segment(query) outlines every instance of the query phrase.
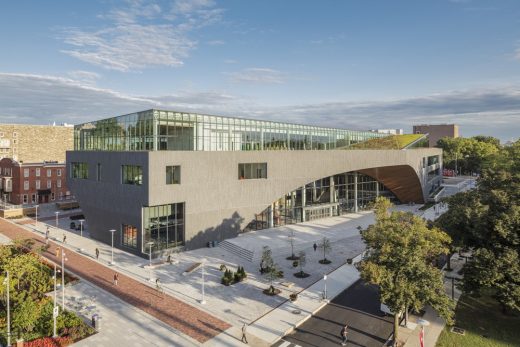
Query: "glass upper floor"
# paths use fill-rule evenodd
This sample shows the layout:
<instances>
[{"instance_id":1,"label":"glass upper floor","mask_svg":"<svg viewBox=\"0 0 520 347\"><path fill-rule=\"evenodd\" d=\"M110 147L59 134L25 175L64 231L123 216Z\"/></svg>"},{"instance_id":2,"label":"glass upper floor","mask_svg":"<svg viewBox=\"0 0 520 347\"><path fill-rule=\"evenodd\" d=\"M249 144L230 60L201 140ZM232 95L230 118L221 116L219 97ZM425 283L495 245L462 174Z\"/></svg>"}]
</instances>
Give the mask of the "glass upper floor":
<instances>
[{"instance_id":1,"label":"glass upper floor","mask_svg":"<svg viewBox=\"0 0 520 347\"><path fill-rule=\"evenodd\" d=\"M344 147L373 138L385 137L389 135L366 131L358 131L267 121L160 110L154 109L77 125L74 128L74 150L83 150L133 151L138 150L152 151L161 150L210 151L284 150L326 150Z\"/></svg>"}]
</instances>

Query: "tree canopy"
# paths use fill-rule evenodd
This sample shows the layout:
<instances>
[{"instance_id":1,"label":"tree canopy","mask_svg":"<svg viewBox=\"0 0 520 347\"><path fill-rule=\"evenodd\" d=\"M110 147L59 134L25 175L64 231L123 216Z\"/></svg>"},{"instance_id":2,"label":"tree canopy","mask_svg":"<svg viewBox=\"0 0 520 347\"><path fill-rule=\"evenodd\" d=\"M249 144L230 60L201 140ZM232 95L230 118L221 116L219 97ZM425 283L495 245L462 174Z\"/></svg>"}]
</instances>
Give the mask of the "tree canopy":
<instances>
[{"instance_id":1,"label":"tree canopy","mask_svg":"<svg viewBox=\"0 0 520 347\"><path fill-rule=\"evenodd\" d=\"M485 162L481 176L478 182L478 188L469 192L458 194L448 199L449 210L437 220L437 225L459 241L462 246L473 249L473 258L463 268L464 278L462 288L468 293L478 293L485 288L494 289L495 297L505 310L520 310L520 140L511 146L501 149L496 155Z\"/></svg>"},{"instance_id":2,"label":"tree canopy","mask_svg":"<svg viewBox=\"0 0 520 347\"><path fill-rule=\"evenodd\" d=\"M443 272L433 265L435 259L441 254L447 253L450 240L448 235L437 228L428 226L424 220L410 213L397 211L389 212L391 205L390 201L382 196L376 199L375 208L376 222L360 232L368 248L368 252L361 265L361 277L366 281L379 286L381 295L381 301L386 304L395 315L394 326L394 342L398 340L398 317L405 309L412 308L417 311L428 305L432 306L442 317L451 322L453 311L453 304L445 292L443 282Z\"/></svg>"},{"instance_id":3,"label":"tree canopy","mask_svg":"<svg viewBox=\"0 0 520 347\"><path fill-rule=\"evenodd\" d=\"M443 156L444 168L453 169L457 168L461 172L481 172L484 163L491 157L499 152L500 146L499 140L495 138L487 136L477 136L470 138L452 138L446 137L439 140L436 146L443 149Z\"/></svg>"}]
</instances>

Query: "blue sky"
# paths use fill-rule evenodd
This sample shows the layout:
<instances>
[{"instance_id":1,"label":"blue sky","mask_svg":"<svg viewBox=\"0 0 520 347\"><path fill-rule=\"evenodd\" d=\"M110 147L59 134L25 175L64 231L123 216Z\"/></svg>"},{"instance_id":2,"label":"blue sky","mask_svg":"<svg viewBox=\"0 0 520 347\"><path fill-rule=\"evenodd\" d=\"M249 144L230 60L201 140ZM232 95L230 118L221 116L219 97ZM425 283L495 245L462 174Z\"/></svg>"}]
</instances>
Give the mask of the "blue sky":
<instances>
[{"instance_id":1,"label":"blue sky","mask_svg":"<svg viewBox=\"0 0 520 347\"><path fill-rule=\"evenodd\" d=\"M376 128L403 128L409 132L414 123L459 123L463 135L490 134L505 140L519 137L520 127L520 2L515 0L487 1L468 0L358 1L226 1L201 0L146 1L4 1L0 5L0 121L43 124L55 122L78 123L153 107L359 129Z\"/></svg>"}]
</instances>

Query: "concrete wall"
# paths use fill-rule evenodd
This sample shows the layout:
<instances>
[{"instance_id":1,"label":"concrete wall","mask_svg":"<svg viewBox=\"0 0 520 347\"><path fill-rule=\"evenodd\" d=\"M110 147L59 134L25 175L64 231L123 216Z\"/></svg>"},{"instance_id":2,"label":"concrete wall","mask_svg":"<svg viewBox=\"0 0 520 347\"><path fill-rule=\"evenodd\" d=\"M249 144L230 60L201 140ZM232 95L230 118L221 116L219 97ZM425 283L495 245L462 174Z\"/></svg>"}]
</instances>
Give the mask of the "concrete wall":
<instances>
[{"instance_id":1,"label":"concrete wall","mask_svg":"<svg viewBox=\"0 0 520 347\"><path fill-rule=\"evenodd\" d=\"M148 177L148 152L107 152L87 151L83 152L67 152L67 166L70 170L70 162L88 162L89 179L74 179L68 178L69 188L76 197L84 213L89 232L93 238L111 244L111 238L110 229L115 229L114 242L115 246L121 248L121 236L122 224L128 224L136 226L141 230L141 207L148 204L148 182L144 178L143 185L139 186L122 184L121 165L140 165L143 169L143 177ZM101 163L101 180L97 181L96 165ZM137 250L128 249L128 251L138 254ZM141 245L141 237L139 233L138 244Z\"/></svg>"},{"instance_id":2,"label":"concrete wall","mask_svg":"<svg viewBox=\"0 0 520 347\"><path fill-rule=\"evenodd\" d=\"M119 231L122 223L135 225L141 230L141 207L185 202L185 230L188 249L201 247L211 240L221 240L235 236L259 213L281 196L317 179L349 171L356 171L370 168L399 166L409 168L414 174L408 184L419 191L418 199L424 200L428 187L421 187L424 177L423 158L432 155L441 155L441 149L414 149L401 151L393 150L341 150L319 151L247 151L225 152L169 151L143 152L68 152L67 161L84 161L89 163L90 180L70 180L69 187L77 198L85 214L92 236L109 243L110 239L106 229L115 228ZM267 162L267 179L238 180L238 163ZM121 168L123 164L143 165L144 172L143 187L121 185ZM165 185L166 165L181 165L181 185ZM95 182L95 165L99 161L103 166L103 181Z\"/></svg>"}]
</instances>

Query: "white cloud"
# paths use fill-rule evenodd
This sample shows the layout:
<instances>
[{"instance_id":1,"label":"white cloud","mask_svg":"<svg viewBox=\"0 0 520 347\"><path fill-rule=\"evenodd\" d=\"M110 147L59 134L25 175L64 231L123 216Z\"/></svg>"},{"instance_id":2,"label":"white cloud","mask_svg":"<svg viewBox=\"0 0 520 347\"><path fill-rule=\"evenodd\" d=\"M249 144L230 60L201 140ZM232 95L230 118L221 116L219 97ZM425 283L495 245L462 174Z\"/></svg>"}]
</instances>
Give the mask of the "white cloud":
<instances>
[{"instance_id":1,"label":"white cloud","mask_svg":"<svg viewBox=\"0 0 520 347\"><path fill-rule=\"evenodd\" d=\"M515 88L457 91L420 97L385 101L343 102L292 105L280 107L273 107L258 104L255 99L216 91L187 91L158 96L143 96L129 95L112 90L93 87L76 78L24 74L0 73L0 122L46 124L54 122L81 123L89 121L152 108L157 108L290 122L351 129L392 128L402 128L410 130L413 124L424 123L457 123L461 125L461 133L466 136L481 134L493 135L507 140L520 134L520 90Z\"/></svg>"},{"instance_id":2,"label":"white cloud","mask_svg":"<svg viewBox=\"0 0 520 347\"><path fill-rule=\"evenodd\" d=\"M210 45L215 46L224 45L226 42L222 40L213 40L206 42Z\"/></svg>"},{"instance_id":3,"label":"white cloud","mask_svg":"<svg viewBox=\"0 0 520 347\"><path fill-rule=\"evenodd\" d=\"M71 71L66 74L70 77L70 78L74 80L83 82L84 84L91 85L95 85L96 81L97 80L101 78L101 75L97 73L89 71L77 70L73 71Z\"/></svg>"},{"instance_id":4,"label":"white cloud","mask_svg":"<svg viewBox=\"0 0 520 347\"><path fill-rule=\"evenodd\" d=\"M247 68L240 71L230 73L226 73L230 76L231 81L239 83L244 83L242 82L251 83L274 84L283 84L286 80L286 75L280 71L268 68Z\"/></svg>"},{"instance_id":5,"label":"white cloud","mask_svg":"<svg viewBox=\"0 0 520 347\"><path fill-rule=\"evenodd\" d=\"M151 67L164 66L176 67L182 65L183 61L196 46L197 42L189 37L192 32L204 26L216 23L221 19L223 11L217 8L213 8L214 2L205 0L189 1L175 1L170 12L164 13L159 4L135 0L127 2L127 7L114 9L107 14L99 17L110 22L107 26L93 31L88 31L75 28L70 28L63 30L63 41L71 48L62 50L62 52L80 60L108 69L126 71Z\"/></svg>"}]
</instances>

